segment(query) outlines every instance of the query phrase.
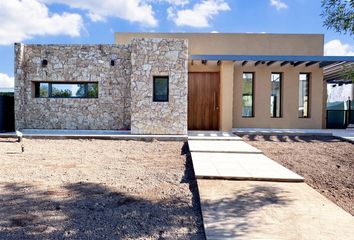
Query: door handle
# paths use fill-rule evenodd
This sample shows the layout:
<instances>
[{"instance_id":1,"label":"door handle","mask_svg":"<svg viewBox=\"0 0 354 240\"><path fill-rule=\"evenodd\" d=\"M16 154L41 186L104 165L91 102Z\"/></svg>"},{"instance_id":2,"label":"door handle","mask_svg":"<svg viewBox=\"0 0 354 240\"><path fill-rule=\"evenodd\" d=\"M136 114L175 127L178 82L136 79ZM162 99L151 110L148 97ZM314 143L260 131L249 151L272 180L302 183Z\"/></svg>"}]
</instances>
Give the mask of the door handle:
<instances>
[{"instance_id":1,"label":"door handle","mask_svg":"<svg viewBox=\"0 0 354 240\"><path fill-rule=\"evenodd\" d=\"M219 108L217 105L216 93L214 90L214 111L217 111Z\"/></svg>"}]
</instances>

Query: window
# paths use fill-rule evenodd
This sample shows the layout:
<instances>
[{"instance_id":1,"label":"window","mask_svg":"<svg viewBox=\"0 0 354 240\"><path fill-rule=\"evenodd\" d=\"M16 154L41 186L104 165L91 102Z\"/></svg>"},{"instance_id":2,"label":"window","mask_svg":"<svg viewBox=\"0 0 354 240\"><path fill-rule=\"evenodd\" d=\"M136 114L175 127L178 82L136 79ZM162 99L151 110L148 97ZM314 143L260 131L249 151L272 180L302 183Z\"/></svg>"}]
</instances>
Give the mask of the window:
<instances>
[{"instance_id":1,"label":"window","mask_svg":"<svg viewBox=\"0 0 354 240\"><path fill-rule=\"evenodd\" d=\"M310 113L309 112L310 108L309 89L309 82L310 74L306 73L300 73L299 78L299 100L298 113L298 117L302 118L306 118L310 117Z\"/></svg>"},{"instance_id":2,"label":"window","mask_svg":"<svg viewBox=\"0 0 354 240\"><path fill-rule=\"evenodd\" d=\"M98 98L98 82L92 83L61 83L35 82L35 97L38 98Z\"/></svg>"},{"instance_id":3,"label":"window","mask_svg":"<svg viewBox=\"0 0 354 240\"><path fill-rule=\"evenodd\" d=\"M49 96L49 84L47 83L36 83L36 97L43 97L45 98Z\"/></svg>"},{"instance_id":4,"label":"window","mask_svg":"<svg viewBox=\"0 0 354 240\"><path fill-rule=\"evenodd\" d=\"M168 102L169 100L169 78L166 76L155 76L153 79L153 101L156 102Z\"/></svg>"},{"instance_id":5,"label":"window","mask_svg":"<svg viewBox=\"0 0 354 240\"><path fill-rule=\"evenodd\" d=\"M281 92L282 78L282 74L280 73L272 73L271 76L271 87L270 106L270 111L271 117L277 118L281 117Z\"/></svg>"},{"instance_id":6,"label":"window","mask_svg":"<svg viewBox=\"0 0 354 240\"><path fill-rule=\"evenodd\" d=\"M243 73L242 88L242 117L252 117L254 116L253 103L253 90L254 92L253 85L254 73Z\"/></svg>"}]
</instances>

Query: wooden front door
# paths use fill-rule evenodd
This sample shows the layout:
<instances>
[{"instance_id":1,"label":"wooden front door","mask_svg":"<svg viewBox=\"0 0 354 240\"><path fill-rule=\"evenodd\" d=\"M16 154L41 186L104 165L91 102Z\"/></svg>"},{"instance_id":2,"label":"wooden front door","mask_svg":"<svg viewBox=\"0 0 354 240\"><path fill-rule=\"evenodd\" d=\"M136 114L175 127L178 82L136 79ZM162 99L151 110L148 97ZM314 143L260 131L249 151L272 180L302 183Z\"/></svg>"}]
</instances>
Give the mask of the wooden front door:
<instances>
[{"instance_id":1,"label":"wooden front door","mask_svg":"<svg viewBox=\"0 0 354 240\"><path fill-rule=\"evenodd\" d=\"M213 73L207 72L202 72L198 73L188 73L188 130L219 130L219 107L220 85L220 74L217 72Z\"/></svg>"}]
</instances>

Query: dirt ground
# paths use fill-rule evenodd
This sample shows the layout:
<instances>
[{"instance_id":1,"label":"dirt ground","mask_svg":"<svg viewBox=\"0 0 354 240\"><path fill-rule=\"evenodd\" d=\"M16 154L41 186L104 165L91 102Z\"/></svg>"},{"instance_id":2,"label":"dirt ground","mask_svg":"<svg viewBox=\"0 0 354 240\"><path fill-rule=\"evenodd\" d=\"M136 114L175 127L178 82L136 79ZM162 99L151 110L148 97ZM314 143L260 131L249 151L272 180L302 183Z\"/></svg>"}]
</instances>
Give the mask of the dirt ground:
<instances>
[{"instance_id":1,"label":"dirt ground","mask_svg":"<svg viewBox=\"0 0 354 240\"><path fill-rule=\"evenodd\" d=\"M354 215L354 144L342 141L333 137L315 136L258 136L246 135L242 138L247 142L263 151L265 155L278 162L284 166L305 177L305 182L314 188L322 194L353 215Z\"/></svg>"},{"instance_id":2,"label":"dirt ground","mask_svg":"<svg viewBox=\"0 0 354 240\"><path fill-rule=\"evenodd\" d=\"M19 143L14 143L14 139L0 139L0 239L163 239L205 239L197 190L190 158L186 157L187 149L182 142L152 142L93 140L24 140L25 152L21 153Z\"/></svg>"}]
</instances>

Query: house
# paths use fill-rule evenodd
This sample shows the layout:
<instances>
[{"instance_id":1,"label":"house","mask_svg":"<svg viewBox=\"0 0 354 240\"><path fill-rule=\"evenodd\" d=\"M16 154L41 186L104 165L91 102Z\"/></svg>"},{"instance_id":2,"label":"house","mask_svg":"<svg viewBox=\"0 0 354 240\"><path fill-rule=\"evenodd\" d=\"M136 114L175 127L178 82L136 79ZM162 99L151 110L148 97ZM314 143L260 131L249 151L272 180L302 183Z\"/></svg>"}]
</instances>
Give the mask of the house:
<instances>
[{"instance_id":1,"label":"house","mask_svg":"<svg viewBox=\"0 0 354 240\"><path fill-rule=\"evenodd\" d=\"M324 36L319 34L244 34L184 33L116 33L114 45L57 45L15 44L15 117L16 129L32 128L47 129L131 129L132 134L186 134L188 130L222 130L227 131L233 128L253 127L266 128L324 128L326 124L326 85L323 74L323 67L340 62L354 62L354 57L339 57L323 56Z\"/></svg>"}]
</instances>

